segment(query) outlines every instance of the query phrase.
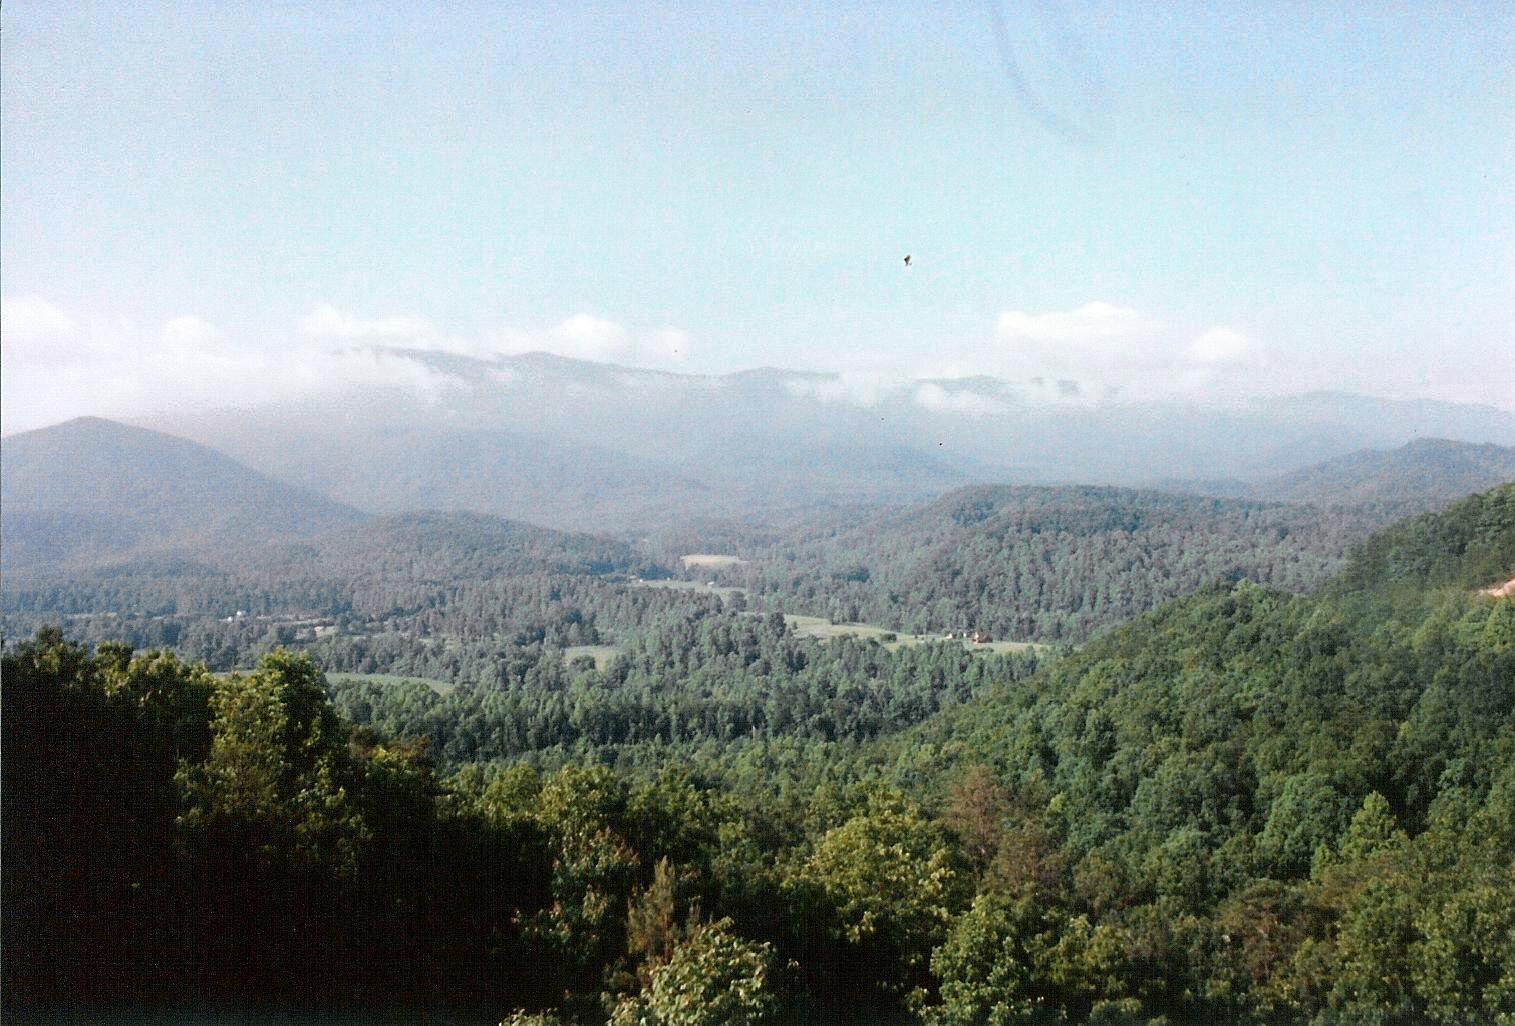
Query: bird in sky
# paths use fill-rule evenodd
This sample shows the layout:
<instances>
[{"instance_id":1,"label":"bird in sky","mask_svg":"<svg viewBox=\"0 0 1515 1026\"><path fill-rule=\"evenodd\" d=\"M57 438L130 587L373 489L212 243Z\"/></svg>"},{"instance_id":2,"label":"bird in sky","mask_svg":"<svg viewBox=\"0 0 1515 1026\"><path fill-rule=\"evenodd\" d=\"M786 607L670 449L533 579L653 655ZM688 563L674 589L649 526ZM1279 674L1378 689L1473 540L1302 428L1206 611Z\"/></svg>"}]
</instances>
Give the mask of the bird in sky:
<instances>
[{"instance_id":1,"label":"bird in sky","mask_svg":"<svg viewBox=\"0 0 1515 1026\"><path fill-rule=\"evenodd\" d=\"M912 258L910 254L904 255L903 261L906 267L910 267Z\"/></svg>"}]
</instances>

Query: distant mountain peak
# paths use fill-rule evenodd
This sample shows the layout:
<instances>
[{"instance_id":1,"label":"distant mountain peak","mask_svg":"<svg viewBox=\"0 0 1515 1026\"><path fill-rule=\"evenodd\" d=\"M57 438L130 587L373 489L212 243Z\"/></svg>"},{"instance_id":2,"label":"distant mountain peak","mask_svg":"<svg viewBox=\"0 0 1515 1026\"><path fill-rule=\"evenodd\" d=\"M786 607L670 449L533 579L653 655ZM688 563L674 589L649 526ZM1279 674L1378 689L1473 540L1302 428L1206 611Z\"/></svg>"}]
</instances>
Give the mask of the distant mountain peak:
<instances>
[{"instance_id":1,"label":"distant mountain peak","mask_svg":"<svg viewBox=\"0 0 1515 1026\"><path fill-rule=\"evenodd\" d=\"M4 559L7 572L26 572L117 561L148 553L195 552L221 555L271 540L297 538L359 521L365 514L311 491L262 475L212 448L169 434L93 416L7 437L0 469L0 513L4 522Z\"/></svg>"}]
</instances>

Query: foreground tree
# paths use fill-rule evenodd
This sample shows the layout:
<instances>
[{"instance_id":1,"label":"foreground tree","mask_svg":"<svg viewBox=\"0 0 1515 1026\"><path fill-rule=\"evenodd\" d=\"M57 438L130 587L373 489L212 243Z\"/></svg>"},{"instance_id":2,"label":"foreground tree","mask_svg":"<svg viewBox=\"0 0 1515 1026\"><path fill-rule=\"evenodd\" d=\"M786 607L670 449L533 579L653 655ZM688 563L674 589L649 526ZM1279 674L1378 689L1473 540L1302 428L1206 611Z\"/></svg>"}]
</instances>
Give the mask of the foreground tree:
<instances>
[{"instance_id":1,"label":"foreground tree","mask_svg":"<svg viewBox=\"0 0 1515 1026\"><path fill-rule=\"evenodd\" d=\"M731 919L696 926L665 960L652 967L647 984L639 995L620 1001L610 1018L611 1026L758 1026L772 1015L777 1006L769 984L772 959L771 946L745 940L733 932Z\"/></svg>"}]
</instances>

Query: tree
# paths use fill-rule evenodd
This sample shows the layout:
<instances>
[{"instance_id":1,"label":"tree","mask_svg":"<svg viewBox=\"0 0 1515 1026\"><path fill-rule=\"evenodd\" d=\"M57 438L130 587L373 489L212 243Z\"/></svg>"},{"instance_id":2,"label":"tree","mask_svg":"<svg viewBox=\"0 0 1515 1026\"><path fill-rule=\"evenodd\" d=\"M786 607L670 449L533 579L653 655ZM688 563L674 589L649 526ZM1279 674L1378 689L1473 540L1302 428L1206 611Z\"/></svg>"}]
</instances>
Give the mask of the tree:
<instances>
[{"instance_id":1,"label":"tree","mask_svg":"<svg viewBox=\"0 0 1515 1026\"><path fill-rule=\"evenodd\" d=\"M747 941L734 933L730 918L698 926L673 951L669 958L652 969L649 982L638 996L620 1001L611 1018L611 1026L758 1026L775 1011L775 1000L769 985L772 956L771 946Z\"/></svg>"},{"instance_id":2,"label":"tree","mask_svg":"<svg viewBox=\"0 0 1515 1026\"><path fill-rule=\"evenodd\" d=\"M931 949L940 941L955 910L966 900L965 881L943 832L916 807L887 792L874 798L867 811L826 832L789 882L790 897L801 909L809 904L808 894L830 911L832 936L852 946L857 957L849 971L865 974L888 990L907 991L922 984Z\"/></svg>"},{"instance_id":3,"label":"tree","mask_svg":"<svg viewBox=\"0 0 1515 1026\"><path fill-rule=\"evenodd\" d=\"M348 793L355 780L343 729L326 701L322 674L309 657L278 651L263 657L256 672L246 676L234 674L217 682L211 701L211 744L204 763L184 766L179 775L186 802L180 825L193 837L211 838L214 846L255 853L263 866L287 865L324 871L349 879L355 872L367 828Z\"/></svg>"},{"instance_id":4,"label":"tree","mask_svg":"<svg viewBox=\"0 0 1515 1026\"><path fill-rule=\"evenodd\" d=\"M983 893L955 920L945 941L932 953L931 969L940 978L940 1003L925 1010L929 1026L1025 1026L1081 1019L1102 1004L1106 1010L1124 1007L1117 997L1123 958L1121 938L1112 927L1093 926L1083 917L1067 917L1030 899Z\"/></svg>"}]
</instances>

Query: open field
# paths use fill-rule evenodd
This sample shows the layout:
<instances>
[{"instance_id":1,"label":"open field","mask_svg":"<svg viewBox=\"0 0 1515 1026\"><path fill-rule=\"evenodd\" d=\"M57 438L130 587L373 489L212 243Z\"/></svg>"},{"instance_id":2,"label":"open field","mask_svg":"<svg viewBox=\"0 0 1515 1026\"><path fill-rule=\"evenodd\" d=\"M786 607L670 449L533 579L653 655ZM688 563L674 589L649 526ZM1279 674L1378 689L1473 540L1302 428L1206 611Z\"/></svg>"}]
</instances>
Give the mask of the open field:
<instances>
[{"instance_id":1,"label":"open field","mask_svg":"<svg viewBox=\"0 0 1515 1026\"><path fill-rule=\"evenodd\" d=\"M685 569L698 568L716 569L741 565L745 565L747 561L734 555L712 554L686 554L680 558Z\"/></svg>"},{"instance_id":2,"label":"open field","mask_svg":"<svg viewBox=\"0 0 1515 1026\"><path fill-rule=\"evenodd\" d=\"M589 656L593 658L597 670L604 671L608 666L614 657L623 651L622 647L611 645L582 645L569 647L564 650L564 663L570 663L575 659L582 656Z\"/></svg>"},{"instance_id":3,"label":"open field","mask_svg":"<svg viewBox=\"0 0 1515 1026\"><path fill-rule=\"evenodd\" d=\"M844 636L882 639L887 635L895 635L891 644L918 643L927 640L927 636L906 634L902 635L874 625L855 623L837 624L819 617L791 614L785 614L785 619L797 636L827 640Z\"/></svg>"},{"instance_id":4,"label":"open field","mask_svg":"<svg viewBox=\"0 0 1515 1026\"><path fill-rule=\"evenodd\" d=\"M975 644L970 645L976 651L992 652L997 654L1028 651L1035 651L1049 649L1050 645L1043 643L1008 641L994 641L985 643Z\"/></svg>"},{"instance_id":5,"label":"open field","mask_svg":"<svg viewBox=\"0 0 1515 1026\"><path fill-rule=\"evenodd\" d=\"M452 683L418 676L406 675L351 673L330 672L326 674L328 680L335 682L369 682L384 685L397 685L408 682L420 683L428 686L439 695L447 695L457 686Z\"/></svg>"},{"instance_id":6,"label":"open field","mask_svg":"<svg viewBox=\"0 0 1515 1026\"><path fill-rule=\"evenodd\" d=\"M798 636L825 640L845 636L879 639L890 649L945 640L940 634L908 634L896 632L875 625L863 623L835 623L820 617L786 614L785 618ZM1036 643L1005 641L978 643L959 640L972 651L997 654L1041 649L1048 646ZM884 640L887 636L893 640Z\"/></svg>"},{"instance_id":7,"label":"open field","mask_svg":"<svg viewBox=\"0 0 1515 1026\"><path fill-rule=\"evenodd\" d=\"M883 640L886 635L893 635L893 640L882 642L890 649L945 640L940 633L918 634L900 633L869 623L834 623L824 618L794 614L785 614L785 618L799 636L824 640L845 636ZM743 589L702 582L679 580L644 580L636 582L639 586L680 590L719 595L725 598L743 594ZM1004 640L978 643L957 639L973 652L999 654L1047 649L1047 644ZM583 646L587 649L596 646Z\"/></svg>"},{"instance_id":8,"label":"open field","mask_svg":"<svg viewBox=\"0 0 1515 1026\"><path fill-rule=\"evenodd\" d=\"M716 585L706 582L667 579L665 580L642 580L635 582L637 586L675 590L680 590L719 595L724 598L743 593L743 589L739 588Z\"/></svg>"}]
</instances>

